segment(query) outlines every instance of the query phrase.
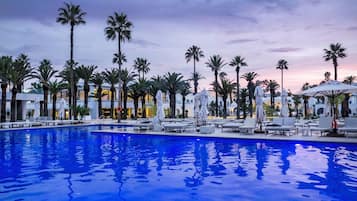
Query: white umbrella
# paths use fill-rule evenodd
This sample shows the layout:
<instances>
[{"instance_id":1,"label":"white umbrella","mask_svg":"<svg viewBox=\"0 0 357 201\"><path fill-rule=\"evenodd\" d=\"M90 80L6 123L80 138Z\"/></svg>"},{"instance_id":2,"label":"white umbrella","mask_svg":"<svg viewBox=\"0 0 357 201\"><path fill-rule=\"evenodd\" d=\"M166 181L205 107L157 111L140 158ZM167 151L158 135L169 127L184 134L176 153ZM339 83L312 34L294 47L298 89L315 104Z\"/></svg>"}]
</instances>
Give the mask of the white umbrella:
<instances>
[{"instance_id":1,"label":"white umbrella","mask_svg":"<svg viewBox=\"0 0 357 201\"><path fill-rule=\"evenodd\" d=\"M156 95L155 98L156 96L157 106L157 110L155 118L156 118L160 121L163 121L165 117L164 112L162 97L162 93L161 90L159 90Z\"/></svg>"},{"instance_id":2,"label":"white umbrella","mask_svg":"<svg viewBox=\"0 0 357 201\"><path fill-rule=\"evenodd\" d=\"M59 117L61 120L65 118L65 103L66 103L64 99L62 98L61 97L59 104Z\"/></svg>"},{"instance_id":3,"label":"white umbrella","mask_svg":"<svg viewBox=\"0 0 357 201\"><path fill-rule=\"evenodd\" d=\"M200 94L200 101L201 109L200 107L199 117L201 125L205 125L207 121L208 115L208 107L207 109L208 103L208 94L207 90L204 89Z\"/></svg>"},{"instance_id":4,"label":"white umbrella","mask_svg":"<svg viewBox=\"0 0 357 201\"><path fill-rule=\"evenodd\" d=\"M302 95L311 96L332 96L346 93L350 93L357 92L357 86L356 86L345 84L341 82L333 80L329 80L331 81L328 81L315 87L305 90L301 92Z\"/></svg>"},{"instance_id":5,"label":"white umbrella","mask_svg":"<svg viewBox=\"0 0 357 201\"><path fill-rule=\"evenodd\" d=\"M254 93L256 104L256 119L258 123L262 123L264 119L264 115L263 100L264 93L262 88L258 85L259 86L256 86Z\"/></svg>"},{"instance_id":6,"label":"white umbrella","mask_svg":"<svg viewBox=\"0 0 357 201\"><path fill-rule=\"evenodd\" d=\"M287 98L288 94L286 90L284 89L283 89L281 97L281 117L288 117L288 105Z\"/></svg>"},{"instance_id":7,"label":"white umbrella","mask_svg":"<svg viewBox=\"0 0 357 201\"><path fill-rule=\"evenodd\" d=\"M35 120L39 118L40 116L40 101L39 100L35 100L34 105L34 115L33 116Z\"/></svg>"}]
</instances>

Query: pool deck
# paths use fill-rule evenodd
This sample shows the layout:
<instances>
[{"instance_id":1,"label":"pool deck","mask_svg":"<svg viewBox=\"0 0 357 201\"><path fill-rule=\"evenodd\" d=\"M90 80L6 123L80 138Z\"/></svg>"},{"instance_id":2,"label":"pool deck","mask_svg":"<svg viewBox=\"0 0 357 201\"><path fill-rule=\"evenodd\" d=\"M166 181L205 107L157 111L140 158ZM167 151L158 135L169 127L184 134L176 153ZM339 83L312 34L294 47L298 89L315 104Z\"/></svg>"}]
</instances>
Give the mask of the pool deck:
<instances>
[{"instance_id":1,"label":"pool deck","mask_svg":"<svg viewBox=\"0 0 357 201\"><path fill-rule=\"evenodd\" d=\"M242 139L269 140L301 141L320 142L350 143L357 143L357 138L345 137L331 137L315 135L310 136L296 135L289 135L291 136L268 134L269 135L258 133L252 134L236 132L228 130L224 130L223 132L221 128L215 128L214 132L210 134L202 134L192 129L182 132L160 132L149 130L140 129L140 130L135 129L136 121L122 121L120 124L115 121L109 121L93 120L91 121L87 121L80 124L70 125L44 126L38 127L18 128L14 128L0 129L0 131L6 131L27 130L47 128L79 127L83 126L104 125L110 125L117 126L121 125L126 127L118 128L92 131L92 134L128 134L153 135L176 136L196 137L201 138L205 137L212 138L219 138Z\"/></svg>"}]
</instances>

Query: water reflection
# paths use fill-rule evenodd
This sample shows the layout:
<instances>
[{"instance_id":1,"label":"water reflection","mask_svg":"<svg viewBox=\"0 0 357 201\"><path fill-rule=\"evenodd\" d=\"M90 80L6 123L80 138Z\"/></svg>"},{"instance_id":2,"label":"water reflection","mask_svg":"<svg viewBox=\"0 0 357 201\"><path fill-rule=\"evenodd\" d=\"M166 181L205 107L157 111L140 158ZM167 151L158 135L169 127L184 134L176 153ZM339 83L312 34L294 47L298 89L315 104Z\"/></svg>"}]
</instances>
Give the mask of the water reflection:
<instances>
[{"instance_id":1,"label":"water reflection","mask_svg":"<svg viewBox=\"0 0 357 201\"><path fill-rule=\"evenodd\" d=\"M297 144L293 142L271 141L258 142L253 140L203 139L134 135L89 134L89 131L98 129L98 127L52 129L43 129L28 131L26 135L21 131L0 133L0 200L32 199L41 192L42 200L51 195L59 185L65 183L66 189L62 189L62 194L58 196L58 200L72 200L95 196L99 199L120 200L155 200L153 194L165 196L169 193L184 197L189 195L192 199L220 200L227 196L238 197L249 193L254 194L254 188L260 187L266 189L267 194L282 191L299 193L303 192L304 196L321 199L322 194L324 199L348 200L352 196L356 196L357 177L356 175L357 147L348 144L344 145L313 143ZM241 185L245 187L246 191L234 191ZM46 192L40 189L42 185L46 185ZM214 191L218 185L220 190ZM265 192L260 192L263 198Z\"/></svg>"}]
</instances>

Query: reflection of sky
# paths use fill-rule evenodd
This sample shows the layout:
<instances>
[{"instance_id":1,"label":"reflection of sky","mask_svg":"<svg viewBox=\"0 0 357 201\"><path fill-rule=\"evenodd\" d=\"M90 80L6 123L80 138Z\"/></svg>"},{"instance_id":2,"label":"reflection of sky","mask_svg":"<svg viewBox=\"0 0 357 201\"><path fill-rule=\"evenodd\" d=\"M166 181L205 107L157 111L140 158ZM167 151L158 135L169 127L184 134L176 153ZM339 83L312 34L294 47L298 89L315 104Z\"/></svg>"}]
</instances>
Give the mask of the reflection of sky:
<instances>
[{"instance_id":1,"label":"reflection of sky","mask_svg":"<svg viewBox=\"0 0 357 201\"><path fill-rule=\"evenodd\" d=\"M221 200L225 198L229 200L297 200L309 198L313 200L330 200L334 198L342 200L349 200L356 196L356 148L351 144L304 143L298 144L293 142L277 141L270 141L258 142L254 140L198 139L185 137L139 136L126 135L92 134L88 133L87 129L98 130L93 126L88 128L77 127L70 129L66 128L53 130L47 129L33 130L25 134L19 130L13 133L1 133L0 138L0 200L14 200L26 197L30 199L35 195L37 199L58 196L59 200L84 198L89 197L100 200L116 200L120 198L127 200L158 200L163 197L169 200L186 200L189 196L190 200ZM55 192L60 192L57 196Z\"/></svg>"},{"instance_id":2,"label":"reflection of sky","mask_svg":"<svg viewBox=\"0 0 357 201\"><path fill-rule=\"evenodd\" d=\"M327 48L330 43L341 42L347 49L348 57L340 61L339 72L339 79L357 73L357 42L355 38L357 31L357 5L354 0L343 0L339 1L329 0L306 0L302 1L260 0L247 1L243 0L173 0L169 1L163 0L150 1L142 0L119 1L115 0L98 1L74 0L73 3L81 5L82 9L88 13L86 17L87 24L75 28L75 41L74 58L81 64L92 64L97 65L103 69L113 67L111 63L113 54L116 50L117 43L106 41L104 35L105 20L108 15L112 15L114 11L125 12L134 25L131 42L124 45L123 49L129 62L123 66L131 68L133 61L136 57L146 57L152 63L150 75L161 74L169 70L182 73L188 77L193 68L191 63L187 64L184 59L184 52L191 44L196 44L202 48L206 56L198 65L197 70L205 76L206 80L201 81L200 89L206 88L213 78L213 74L204 64L208 56L215 54L221 54L227 62L237 54L245 57L249 66L240 72L256 71L259 75L258 79L274 79L280 81L280 73L274 68L279 59L284 58L289 62L289 70L285 74L286 82L285 86L296 91L300 89L304 82L319 83L323 78L324 72L328 71L333 72L332 64L323 61L323 48ZM37 65L44 57L49 59L60 69L69 55L69 27L60 25L55 22L58 8L62 6L62 1L50 1L34 0L30 1L10 0L2 0L0 11L0 55L10 55L17 56L21 51L29 55L33 65ZM234 79L233 68L227 66L223 69Z\"/></svg>"}]
</instances>

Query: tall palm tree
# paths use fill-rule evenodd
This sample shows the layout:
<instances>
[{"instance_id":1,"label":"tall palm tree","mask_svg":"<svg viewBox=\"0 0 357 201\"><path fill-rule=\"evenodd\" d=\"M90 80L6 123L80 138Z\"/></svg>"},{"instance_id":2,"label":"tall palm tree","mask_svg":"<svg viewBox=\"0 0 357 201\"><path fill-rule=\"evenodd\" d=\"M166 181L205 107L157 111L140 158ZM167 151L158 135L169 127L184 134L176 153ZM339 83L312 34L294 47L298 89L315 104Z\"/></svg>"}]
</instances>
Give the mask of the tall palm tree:
<instances>
[{"instance_id":1,"label":"tall palm tree","mask_svg":"<svg viewBox=\"0 0 357 201\"><path fill-rule=\"evenodd\" d=\"M107 40L113 40L118 39L118 52L116 56L114 54L114 58L117 57L117 62L119 70L120 73L121 69L121 66L123 62L122 59L123 55L121 49L121 43L127 41L131 40L131 33L132 23L128 20L127 15L123 13L119 14L116 11L113 16L109 16L107 20L107 26L104 31L105 31L105 35ZM121 80L118 81L119 85L118 99L119 107L121 107ZM120 122L121 115L118 115L118 122Z\"/></svg>"},{"instance_id":2,"label":"tall palm tree","mask_svg":"<svg viewBox=\"0 0 357 201\"><path fill-rule=\"evenodd\" d=\"M240 91L241 100L241 104L240 104L242 108L243 112L243 118L245 119L247 116L247 108L248 108L246 103L246 99L249 95L249 92L247 88L242 88Z\"/></svg>"},{"instance_id":3,"label":"tall palm tree","mask_svg":"<svg viewBox=\"0 0 357 201\"><path fill-rule=\"evenodd\" d=\"M142 114L142 118L146 118L146 103L145 99L148 92L149 91L150 83L148 80L144 79L143 80L142 78L138 80L139 87L140 85L139 91L141 95Z\"/></svg>"},{"instance_id":4,"label":"tall palm tree","mask_svg":"<svg viewBox=\"0 0 357 201\"><path fill-rule=\"evenodd\" d=\"M48 88L51 94L52 98L52 119L55 120L56 118L56 108L57 96L60 91L66 88L66 84L64 82L55 80L56 81L49 81L48 84Z\"/></svg>"},{"instance_id":5,"label":"tall palm tree","mask_svg":"<svg viewBox=\"0 0 357 201\"><path fill-rule=\"evenodd\" d=\"M120 57L118 54L119 53L114 53L114 58L113 56L112 63L114 64L116 63L120 63L120 66L124 64L124 62L128 62L127 61L126 57L124 53L121 53Z\"/></svg>"},{"instance_id":6,"label":"tall palm tree","mask_svg":"<svg viewBox=\"0 0 357 201\"><path fill-rule=\"evenodd\" d=\"M130 85L129 84L128 96L133 99L134 105L134 114L135 118L138 118L138 105L139 99L141 96L140 89L141 87L139 83L137 82L134 83Z\"/></svg>"},{"instance_id":7,"label":"tall palm tree","mask_svg":"<svg viewBox=\"0 0 357 201\"><path fill-rule=\"evenodd\" d=\"M281 70L281 93L282 95L283 87L283 71L288 69L288 62L286 60L282 59L280 60L279 60L277 65L276 68L277 69Z\"/></svg>"},{"instance_id":8,"label":"tall palm tree","mask_svg":"<svg viewBox=\"0 0 357 201\"><path fill-rule=\"evenodd\" d=\"M114 118L114 102L115 86L119 81L119 70L117 69L113 69L109 70L107 69L103 72L103 76L105 80L109 85L110 83L111 99L111 111L110 109L111 114L111 118Z\"/></svg>"},{"instance_id":9,"label":"tall palm tree","mask_svg":"<svg viewBox=\"0 0 357 201\"><path fill-rule=\"evenodd\" d=\"M349 115L349 104L350 94L344 94L344 99L342 103L341 113L342 117L348 117ZM344 80L343 82L346 84L350 84L351 85L357 78L356 76L350 75L352 76L347 76Z\"/></svg>"},{"instance_id":10,"label":"tall palm tree","mask_svg":"<svg viewBox=\"0 0 357 201\"><path fill-rule=\"evenodd\" d=\"M8 56L2 56L0 59L0 71L1 89L1 106L0 110L1 114L0 122L5 122L6 120L6 92L9 82L9 75L13 64L12 57Z\"/></svg>"},{"instance_id":11,"label":"tall palm tree","mask_svg":"<svg viewBox=\"0 0 357 201\"><path fill-rule=\"evenodd\" d=\"M303 97L304 107L304 115L305 119L308 118L308 101L309 97L304 95L303 95L302 99ZM312 87L311 86L310 84L306 82L306 83L303 84L302 89L302 90L306 90Z\"/></svg>"},{"instance_id":12,"label":"tall palm tree","mask_svg":"<svg viewBox=\"0 0 357 201\"><path fill-rule=\"evenodd\" d=\"M240 68L244 66L247 66L247 63L243 60L246 59L240 56L237 56L233 58L229 65L233 67L235 67L236 75L236 87L237 93L236 91L237 96L236 101L237 105L236 118L239 119L240 117L240 107L239 102L240 104L240 100L239 91L240 93L239 84L239 76Z\"/></svg>"},{"instance_id":13,"label":"tall palm tree","mask_svg":"<svg viewBox=\"0 0 357 201\"><path fill-rule=\"evenodd\" d=\"M152 77L150 81L150 83L149 94L153 97L153 101L156 106L157 101L156 99L156 95L159 90L164 90L164 78L162 76L158 75L153 77Z\"/></svg>"},{"instance_id":14,"label":"tall palm tree","mask_svg":"<svg viewBox=\"0 0 357 201\"><path fill-rule=\"evenodd\" d=\"M98 117L101 117L102 115L102 86L104 82L104 78L102 73L98 73L98 72L94 74L93 75L90 81L94 84L95 84L96 88L97 88L96 97L98 101Z\"/></svg>"},{"instance_id":15,"label":"tall palm tree","mask_svg":"<svg viewBox=\"0 0 357 201\"><path fill-rule=\"evenodd\" d=\"M58 71L53 68L51 63L49 60L45 59L41 61L39 66L38 66L37 70L34 75L34 77L38 79L41 84L43 89L44 101L43 114L44 116L48 116L48 99L49 83L52 77L56 76L55 75Z\"/></svg>"},{"instance_id":16,"label":"tall palm tree","mask_svg":"<svg viewBox=\"0 0 357 201\"><path fill-rule=\"evenodd\" d=\"M122 80L123 84L122 83L123 93L123 101L124 119L126 119L128 114L127 108L128 92L128 84L133 81L134 81L136 76L138 75L133 72L129 72L127 69L123 69L120 73L120 80Z\"/></svg>"},{"instance_id":17,"label":"tall palm tree","mask_svg":"<svg viewBox=\"0 0 357 201\"><path fill-rule=\"evenodd\" d=\"M190 88L191 88L189 82L187 81L183 81L179 89L179 93L181 94L182 98L182 118L185 118L185 108L186 96L190 94L191 93Z\"/></svg>"},{"instance_id":18,"label":"tall palm tree","mask_svg":"<svg viewBox=\"0 0 357 201\"><path fill-rule=\"evenodd\" d=\"M226 118L227 116L227 99L229 95L230 94L232 93L235 87L236 83L232 82L234 81L229 80L226 78L221 78L221 82L217 84L217 90L219 95L222 96L223 102L223 118Z\"/></svg>"},{"instance_id":19,"label":"tall palm tree","mask_svg":"<svg viewBox=\"0 0 357 201\"><path fill-rule=\"evenodd\" d=\"M17 88L20 86L26 81L32 78L33 74L34 68L32 68L30 64L29 59L26 55L22 54L21 54L14 62L8 76L10 76L8 78L12 85L12 89L11 90L12 94L11 101L11 120L12 122L16 121L16 113L17 115L16 108L16 97L17 93L22 89Z\"/></svg>"},{"instance_id":20,"label":"tall palm tree","mask_svg":"<svg viewBox=\"0 0 357 201\"><path fill-rule=\"evenodd\" d=\"M83 88L85 97L84 95L84 98L85 108L88 108L88 96L90 89L89 82L91 79L95 70L97 69L97 66L92 65L88 66L80 65L76 70L77 73L79 78L83 79L84 83Z\"/></svg>"},{"instance_id":21,"label":"tall palm tree","mask_svg":"<svg viewBox=\"0 0 357 201\"><path fill-rule=\"evenodd\" d=\"M172 72L174 73L169 72L164 75L164 80L165 80L164 84L165 88L169 93L170 101L170 118L175 118L176 106L176 94L178 91L182 83L183 79L183 77L181 73Z\"/></svg>"},{"instance_id":22,"label":"tall palm tree","mask_svg":"<svg viewBox=\"0 0 357 201\"><path fill-rule=\"evenodd\" d=\"M198 81L202 79L204 79L206 78L199 73L200 72L195 72L193 73L192 73L190 78L189 81L194 81L192 82L196 83L196 89L193 89L197 91L196 92L197 94Z\"/></svg>"},{"instance_id":23,"label":"tall palm tree","mask_svg":"<svg viewBox=\"0 0 357 201\"><path fill-rule=\"evenodd\" d=\"M149 67L151 63L149 62L148 61L148 60L144 58L139 58L138 56L134 62L133 68L134 67L138 72L139 78L140 80L140 72L142 72L142 76L141 79L145 79L144 75L148 73L150 71L150 67Z\"/></svg>"},{"instance_id":24,"label":"tall palm tree","mask_svg":"<svg viewBox=\"0 0 357 201\"><path fill-rule=\"evenodd\" d=\"M226 64L220 55L215 55L211 56L208 62L206 62L207 67L209 67L210 68L213 73L214 71L215 79L215 85L219 84L218 83L218 74ZM216 102L215 101L216 107L216 116L218 116L218 94L217 90L215 90ZM213 87L216 88L218 87Z\"/></svg>"},{"instance_id":25,"label":"tall palm tree","mask_svg":"<svg viewBox=\"0 0 357 201\"><path fill-rule=\"evenodd\" d=\"M81 10L80 5L75 5L71 3L65 3L64 7L58 9L58 16L56 20L56 22L61 23L59 24L65 25L69 24L70 26L70 59L68 64L70 64L70 80L69 85L70 83L71 91L73 92L75 91L74 72L74 66L73 68L74 62L73 55L74 33L74 27L79 25L81 24L85 24L86 22L83 17L87 14ZM74 100L70 101L74 103L76 102L76 94L72 92L72 97L70 97ZM71 113L72 108L70 108L70 114L72 113L72 111ZM74 112L73 112L74 115L76 113Z\"/></svg>"},{"instance_id":26,"label":"tall palm tree","mask_svg":"<svg viewBox=\"0 0 357 201\"><path fill-rule=\"evenodd\" d=\"M253 103L252 101L253 99L255 87L255 85L253 81L258 75L256 72L248 72L241 76L248 82L247 85L248 92L249 98L249 109L250 117L252 117L253 113L253 106L252 108Z\"/></svg>"},{"instance_id":27,"label":"tall palm tree","mask_svg":"<svg viewBox=\"0 0 357 201\"><path fill-rule=\"evenodd\" d=\"M263 82L265 86L265 90L269 92L270 94L270 98L271 108L274 109L275 103L276 90L279 88L279 84L274 80L264 80Z\"/></svg>"},{"instance_id":28,"label":"tall palm tree","mask_svg":"<svg viewBox=\"0 0 357 201\"><path fill-rule=\"evenodd\" d=\"M194 68L193 74L194 88L194 94L198 93L197 92L198 82L199 79L196 79L200 77L194 75L196 75L196 62L199 62L200 58L203 58L204 56L204 54L200 47L196 46L197 45L192 45L192 46L188 48L185 54L185 58L187 63L191 61L191 59L193 60Z\"/></svg>"},{"instance_id":29,"label":"tall palm tree","mask_svg":"<svg viewBox=\"0 0 357 201\"><path fill-rule=\"evenodd\" d=\"M337 44L330 44L330 49L324 49L325 56L324 54L325 61L327 61L332 60L334 67L334 71L335 75L334 76L335 80L337 80L337 70L338 64L337 59L339 58L343 58L347 56L345 52L346 51L345 47L344 49L340 43L335 43Z\"/></svg>"}]
</instances>

